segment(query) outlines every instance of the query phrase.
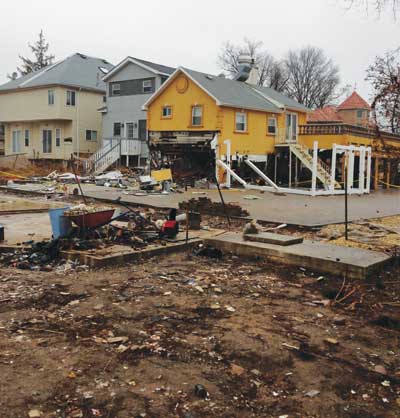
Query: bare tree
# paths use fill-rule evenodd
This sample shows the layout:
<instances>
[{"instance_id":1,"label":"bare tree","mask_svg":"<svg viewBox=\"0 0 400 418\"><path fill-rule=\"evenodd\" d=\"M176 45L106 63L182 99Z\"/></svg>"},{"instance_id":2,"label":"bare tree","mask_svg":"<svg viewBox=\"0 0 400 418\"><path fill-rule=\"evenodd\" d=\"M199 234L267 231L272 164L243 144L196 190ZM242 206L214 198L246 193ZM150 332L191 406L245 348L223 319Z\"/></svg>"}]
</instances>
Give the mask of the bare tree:
<instances>
[{"instance_id":1,"label":"bare tree","mask_svg":"<svg viewBox=\"0 0 400 418\"><path fill-rule=\"evenodd\" d=\"M39 38L33 45L28 42L28 45L34 55L34 59L27 58L20 55L19 54L19 58L23 61L21 67L16 67L21 76L38 70L52 64L55 57L53 54L48 54L49 44L45 39L42 29L39 34ZM10 76L9 74L8 78L15 79L14 75Z\"/></svg>"},{"instance_id":2,"label":"bare tree","mask_svg":"<svg viewBox=\"0 0 400 418\"><path fill-rule=\"evenodd\" d=\"M371 82L374 92L373 94L374 98L372 102L372 115L377 129L389 130L394 133L400 133L400 55L399 50L387 52L383 57L376 57L374 62L367 70L367 75L366 80Z\"/></svg>"},{"instance_id":3,"label":"bare tree","mask_svg":"<svg viewBox=\"0 0 400 418\"><path fill-rule=\"evenodd\" d=\"M355 6L365 8L368 14L371 9L379 16L380 16L382 12L388 9L392 11L394 17L396 18L398 12L400 7L400 0L345 0L345 2L349 8L353 8Z\"/></svg>"},{"instance_id":4,"label":"bare tree","mask_svg":"<svg viewBox=\"0 0 400 418\"><path fill-rule=\"evenodd\" d=\"M319 108L336 100L342 93L339 88L340 79L339 74L339 68L335 65L331 59L327 58L322 49L309 46L296 51L294 50L289 51L284 62L288 76L288 82L286 83L285 90L289 96L308 107L312 108L316 107Z\"/></svg>"},{"instance_id":5,"label":"bare tree","mask_svg":"<svg viewBox=\"0 0 400 418\"><path fill-rule=\"evenodd\" d=\"M222 47L221 52L218 58L218 64L221 69L227 72L232 76L238 73L239 65L239 59L240 55L248 55L253 59L259 70L259 76L258 85L270 87L281 92L283 90L287 81L287 75L281 62L277 61L273 56L263 49L263 41L256 41L245 38L242 44L237 45L227 42Z\"/></svg>"}]
</instances>

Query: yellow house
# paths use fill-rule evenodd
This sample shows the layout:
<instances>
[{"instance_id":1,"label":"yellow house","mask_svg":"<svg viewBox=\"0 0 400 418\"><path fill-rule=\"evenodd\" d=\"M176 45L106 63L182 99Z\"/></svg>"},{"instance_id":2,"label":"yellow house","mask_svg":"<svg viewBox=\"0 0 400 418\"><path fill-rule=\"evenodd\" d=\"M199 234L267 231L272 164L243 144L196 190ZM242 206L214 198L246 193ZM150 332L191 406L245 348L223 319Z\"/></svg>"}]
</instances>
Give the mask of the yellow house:
<instances>
[{"instance_id":1,"label":"yellow house","mask_svg":"<svg viewBox=\"0 0 400 418\"><path fill-rule=\"evenodd\" d=\"M10 81L0 87L0 124L4 125L5 156L22 154L30 159L37 160L69 160L71 155L85 157L95 152L101 144L102 134L102 118L98 110L103 104L105 95L105 85L102 78L113 66L103 59L90 57L77 53L61 61L40 70Z\"/></svg>"},{"instance_id":2,"label":"yellow house","mask_svg":"<svg viewBox=\"0 0 400 418\"><path fill-rule=\"evenodd\" d=\"M277 145L281 144L298 143L298 125L306 123L308 109L295 101L272 89L253 85L240 81L231 80L221 76L217 77L180 67L143 106L147 113L150 146L166 155L178 155L192 162L196 159L203 164L210 164L209 158L219 161L229 161L233 166L243 158L259 163L267 162L268 155L275 154ZM222 176L222 169L217 175Z\"/></svg>"},{"instance_id":3,"label":"yellow house","mask_svg":"<svg viewBox=\"0 0 400 418\"><path fill-rule=\"evenodd\" d=\"M233 80L180 67L146 103L144 109L147 113L150 147L156 157L169 161L176 175L187 172L201 172L206 176L217 179L229 188L233 180L249 188L263 187L267 190L279 190L304 194L328 194L343 193L344 161L349 161L348 176L350 192L366 193L370 191L372 161L372 148L376 140L367 128L336 123L330 128L320 124L306 124L311 110L273 89L250 84L252 68L248 70L249 75L244 77L240 74Z\"/></svg>"}]
</instances>

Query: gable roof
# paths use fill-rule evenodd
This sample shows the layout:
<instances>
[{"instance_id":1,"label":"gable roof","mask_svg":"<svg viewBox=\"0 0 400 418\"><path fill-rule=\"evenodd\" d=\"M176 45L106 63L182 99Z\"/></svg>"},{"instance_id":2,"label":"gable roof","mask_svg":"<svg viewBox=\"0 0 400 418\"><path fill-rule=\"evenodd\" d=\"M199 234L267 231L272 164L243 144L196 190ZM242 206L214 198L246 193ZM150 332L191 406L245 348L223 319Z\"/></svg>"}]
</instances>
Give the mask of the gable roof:
<instances>
[{"instance_id":1,"label":"gable roof","mask_svg":"<svg viewBox=\"0 0 400 418\"><path fill-rule=\"evenodd\" d=\"M102 79L105 73L111 69L113 65L103 59L90 57L79 53L77 53L37 71L30 73L26 75L10 81L0 86L0 91L5 91L53 85L61 85L100 91L103 92L107 89Z\"/></svg>"},{"instance_id":2,"label":"gable roof","mask_svg":"<svg viewBox=\"0 0 400 418\"><path fill-rule=\"evenodd\" d=\"M154 73L159 75L168 76L174 73L175 68L170 67L160 64L155 63L148 61L128 56L122 61L113 68L108 74L103 77L103 80L106 81L121 70L123 68L130 63L136 64L137 65Z\"/></svg>"},{"instance_id":3,"label":"gable roof","mask_svg":"<svg viewBox=\"0 0 400 418\"><path fill-rule=\"evenodd\" d=\"M148 101L144 104L143 108L147 110L147 106L173 81L180 72L184 74L216 101L217 105L224 106L275 113L281 113L285 107L305 112L310 110L308 108L281 94L272 89L261 87L251 85L247 83L218 76L215 76L188 69L180 66L174 73Z\"/></svg>"},{"instance_id":4,"label":"gable roof","mask_svg":"<svg viewBox=\"0 0 400 418\"><path fill-rule=\"evenodd\" d=\"M351 95L338 106L338 110L362 109L366 109L369 110L371 109L369 104L355 91L351 94Z\"/></svg>"}]
</instances>

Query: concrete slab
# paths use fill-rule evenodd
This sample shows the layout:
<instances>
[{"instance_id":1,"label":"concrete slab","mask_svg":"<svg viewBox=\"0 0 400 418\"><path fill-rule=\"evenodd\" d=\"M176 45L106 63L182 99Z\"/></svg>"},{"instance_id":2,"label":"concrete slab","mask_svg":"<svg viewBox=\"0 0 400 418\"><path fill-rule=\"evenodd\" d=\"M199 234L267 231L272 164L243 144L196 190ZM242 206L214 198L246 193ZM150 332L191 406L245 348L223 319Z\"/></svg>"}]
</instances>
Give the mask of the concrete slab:
<instances>
[{"instance_id":1,"label":"concrete slab","mask_svg":"<svg viewBox=\"0 0 400 418\"><path fill-rule=\"evenodd\" d=\"M226 252L230 252L240 256L261 257L274 262L307 268L315 271L337 275L346 275L346 277L354 279L363 279L382 268L385 264L389 262L390 257L384 254L361 249L343 247L306 240L302 243L289 246L285 246L256 242L245 241L241 234L228 232L217 237L206 238L205 243Z\"/></svg>"},{"instance_id":2,"label":"concrete slab","mask_svg":"<svg viewBox=\"0 0 400 418\"><path fill-rule=\"evenodd\" d=\"M287 246L297 244L303 242L303 237L296 237L288 235L284 235L275 233L265 232L261 232L257 234L247 234L243 237L245 241L259 242L263 243L272 244L283 246Z\"/></svg>"},{"instance_id":3,"label":"concrete slab","mask_svg":"<svg viewBox=\"0 0 400 418\"><path fill-rule=\"evenodd\" d=\"M212 229L207 231L190 231L188 245L185 241L186 232L180 232L175 241L166 241L163 245L157 244L149 244L149 246L141 250L135 250L128 246L124 245L113 245L102 248L84 251L71 250L61 252L61 256L65 259L72 260L78 260L81 264L85 264L93 268L100 268L115 265L121 265L125 263L150 258L158 255L162 255L184 251L193 247L202 242L205 237L218 236L225 232L217 229Z\"/></svg>"},{"instance_id":4,"label":"concrete slab","mask_svg":"<svg viewBox=\"0 0 400 418\"><path fill-rule=\"evenodd\" d=\"M344 222L344 196L323 196L279 195L268 192L263 193L255 190L230 189L223 191L225 201L231 203L237 203L243 208L249 211L250 218L275 223L284 223L311 227ZM87 196L110 203L119 197L125 202L130 204L160 208L178 208L179 203L194 198L201 196L207 197L214 201L220 201L218 190L202 190L190 189L186 192L178 193L137 196L115 188L108 188L91 184L82 184L84 192ZM391 216L400 214L400 190L373 191L370 195L349 195L349 220L351 221ZM37 184L16 185L10 190L24 192L28 194L38 193L44 186ZM246 200L247 195L258 196L257 200Z\"/></svg>"},{"instance_id":5,"label":"concrete slab","mask_svg":"<svg viewBox=\"0 0 400 418\"><path fill-rule=\"evenodd\" d=\"M130 248L118 246L113 246L112 248L108 248L108 254L104 255L100 252L92 251L62 251L61 255L64 259L78 261L82 264L85 264L92 268L99 268L126 264L126 263L150 258L155 256L169 254L189 249L202 242L202 239L190 239L187 245L185 242L169 243L163 246L156 246L139 250L134 250Z\"/></svg>"}]
</instances>

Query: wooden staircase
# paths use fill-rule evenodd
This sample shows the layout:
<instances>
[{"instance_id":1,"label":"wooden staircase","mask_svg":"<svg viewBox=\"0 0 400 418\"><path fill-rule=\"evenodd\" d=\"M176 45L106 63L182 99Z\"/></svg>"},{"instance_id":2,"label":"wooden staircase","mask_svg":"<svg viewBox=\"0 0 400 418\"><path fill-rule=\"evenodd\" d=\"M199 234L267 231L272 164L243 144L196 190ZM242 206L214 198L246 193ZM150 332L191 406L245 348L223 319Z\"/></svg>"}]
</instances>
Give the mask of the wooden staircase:
<instances>
[{"instance_id":1,"label":"wooden staircase","mask_svg":"<svg viewBox=\"0 0 400 418\"><path fill-rule=\"evenodd\" d=\"M121 140L109 142L101 148L95 153L90 156L84 163L84 168L86 173L89 174L96 175L100 174L110 167L113 164L120 159L121 155Z\"/></svg>"},{"instance_id":2,"label":"wooden staircase","mask_svg":"<svg viewBox=\"0 0 400 418\"><path fill-rule=\"evenodd\" d=\"M288 145L291 151L302 163L306 167L312 172L313 166L313 157L308 148L298 143ZM329 189L331 186L331 169L328 164L324 163L321 159L318 158L317 163L317 167L316 174L318 179L324 185L325 189ZM335 180L334 185L335 189L341 189L340 183Z\"/></svg>"}]
</instances>

